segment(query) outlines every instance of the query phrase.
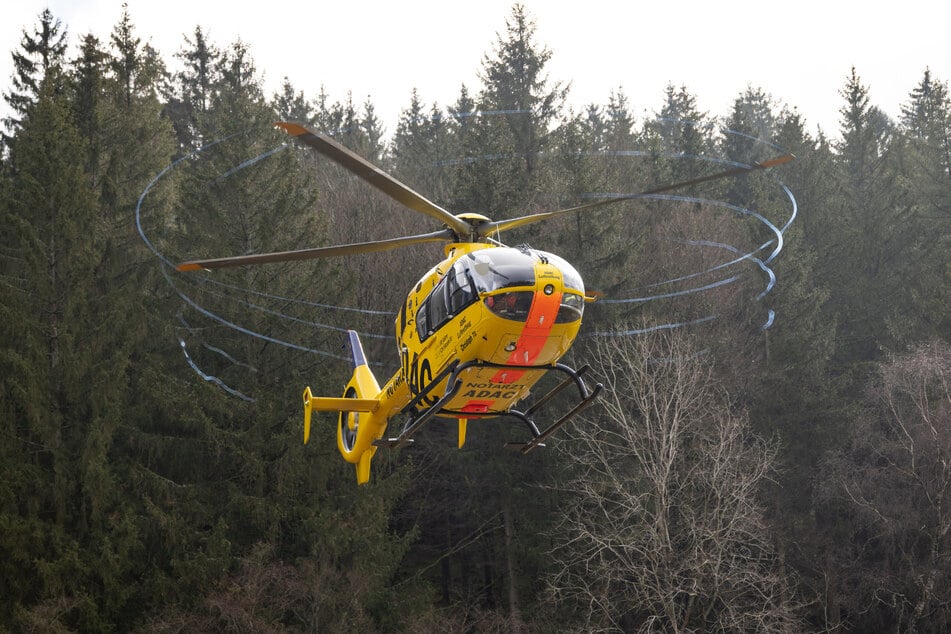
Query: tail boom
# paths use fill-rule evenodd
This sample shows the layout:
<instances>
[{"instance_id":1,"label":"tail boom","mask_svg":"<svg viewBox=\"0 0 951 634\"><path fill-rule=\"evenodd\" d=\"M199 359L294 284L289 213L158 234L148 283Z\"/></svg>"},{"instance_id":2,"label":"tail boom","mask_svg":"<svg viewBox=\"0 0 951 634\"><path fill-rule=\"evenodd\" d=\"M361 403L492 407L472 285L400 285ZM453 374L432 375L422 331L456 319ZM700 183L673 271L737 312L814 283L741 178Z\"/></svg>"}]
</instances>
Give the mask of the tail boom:
<instances>
[{"instance_id":1,"label":"tail boom","mask_svg":"<svg viewBox=\"0 0 951 634\"><path fill-rule=\"evenodd\" d=\"M353 331L348 331L353 370L342 397L315 397L308 386L303 393L304 409L304 443L309 441L312 412L339 412L337 436L338 449L346 461L356 465L358 485L369 481L370 461L377 448L373 443L384 435L390 417L399 411L408 400L408 389L400 373L393 377L382 390L369 367L357 333Z\"/></svg>"}]
</instances>

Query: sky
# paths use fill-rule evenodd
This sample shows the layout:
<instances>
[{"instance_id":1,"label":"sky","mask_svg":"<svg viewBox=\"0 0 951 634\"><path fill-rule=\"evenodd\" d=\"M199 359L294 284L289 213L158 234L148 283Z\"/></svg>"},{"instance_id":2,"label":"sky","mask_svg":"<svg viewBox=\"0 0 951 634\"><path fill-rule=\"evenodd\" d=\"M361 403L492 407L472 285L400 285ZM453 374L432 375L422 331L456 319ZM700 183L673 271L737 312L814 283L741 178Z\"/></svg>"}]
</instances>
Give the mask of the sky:
<instances>
[{"instance_id":1,"label":"sky","mask_svg":"<svg viewBox=\"0 0 951 634\"><path fill-rule=\"evenodd\" d=\"M606 104L613 90L623 92L634 115L651 118L661 107L667 85L684 86L696 98L700 110L714 116L727 116L736 97L751 86L803 115L809 131L838 136L841 91L854 66L873 103L894 118L928 67L936 80L951 80L951 52L946 43L946 21L938 18L933 0L905 0L901 3L842 0L782 2L743 0L670 0L666 2L606 0L525 0L522 4L535 22L535 43L552 51L546 70L550 83L571 84L568 103L577 113L590 104ZM359 106L369 98L390 135L416 87L423 104L445 107L455 102L464 83L473 94L481 85L478 75L485 55L491 55L511 13L515 0L486 0L456 3L443 0L364 0L357 3L283 0L255 4L214 0L125 0L137 35L157 49L169 65L197 25L221 49L240 39L248 47L269 95L277 90L285 76L311 100L323 89L332 101L346 101L349 93ZM122 0L8 0L0 27L0 86L9 91L13 67L10 53L18 48L24 28L32 31L47 6L68 30L72 56L80 37L91 32L105 43L122 13Z\"/></svg>"}]
</instances>

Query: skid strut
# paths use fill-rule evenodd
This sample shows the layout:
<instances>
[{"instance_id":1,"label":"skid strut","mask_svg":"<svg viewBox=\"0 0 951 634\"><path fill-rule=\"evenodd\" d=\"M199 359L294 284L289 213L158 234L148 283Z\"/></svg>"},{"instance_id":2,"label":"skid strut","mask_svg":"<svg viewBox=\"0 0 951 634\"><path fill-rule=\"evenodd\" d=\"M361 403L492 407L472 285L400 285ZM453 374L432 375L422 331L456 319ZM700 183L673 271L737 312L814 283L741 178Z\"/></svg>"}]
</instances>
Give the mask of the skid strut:
<instances>
[{"instance_id":1,"label":"skid strut","mask_svg":"<svg viewBox=\"0 0 951 634\"><path fill-rule=\"evenodd\" d=\"M534 402L526 412L515 410L479 413L479 418L498 417L514 417L527 425L533 438L523 443L514 442L506 443L506 447L514 449L526 454L535 448L544 445L544 441L566 423L590 406L603 390L603 385L599 383L589 390L581 377L591 368L586 365L576 371L566 365L559 363L541 366L519 366L478 361L454 363L442 372L403 409L403 413L411 417L397 437L374 440L375 446L398 447L412 441L412 435L438 415L465 419L471 417L472 413L444 409L445 404L454 398L462 386L461 374L469 369L494 368L521 371L551 371L563 373L566 377L551 390ZM543 430L539 431L533 416L542 406L572 384L577 388L579 399L575 406ZM429 396L433 387L439 384L449 374L446 392L431 406L420 413L415 408Z\"/></svg>"}]
</instances>

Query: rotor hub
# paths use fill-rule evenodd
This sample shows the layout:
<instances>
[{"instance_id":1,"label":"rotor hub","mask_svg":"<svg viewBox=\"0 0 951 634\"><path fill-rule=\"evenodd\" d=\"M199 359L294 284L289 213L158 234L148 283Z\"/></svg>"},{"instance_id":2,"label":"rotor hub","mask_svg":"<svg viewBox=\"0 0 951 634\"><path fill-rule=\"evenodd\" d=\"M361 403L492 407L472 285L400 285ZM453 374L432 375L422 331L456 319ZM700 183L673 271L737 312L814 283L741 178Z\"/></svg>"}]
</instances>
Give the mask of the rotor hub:
<instances>
[{"instance_id":1,"label":"rotor hub","mask_svg":"<svg viewBox=\"0 0 951 634\"><path fill-rule=\"evenodd\" d=\"M458 236L464 238L468 241L473 242L481 241L486 235L479 229L492 221L487 216L476 213L463 213L455 215L455 217L467 224L470 228L467 236Z\"/></svg>"}]
</instances>

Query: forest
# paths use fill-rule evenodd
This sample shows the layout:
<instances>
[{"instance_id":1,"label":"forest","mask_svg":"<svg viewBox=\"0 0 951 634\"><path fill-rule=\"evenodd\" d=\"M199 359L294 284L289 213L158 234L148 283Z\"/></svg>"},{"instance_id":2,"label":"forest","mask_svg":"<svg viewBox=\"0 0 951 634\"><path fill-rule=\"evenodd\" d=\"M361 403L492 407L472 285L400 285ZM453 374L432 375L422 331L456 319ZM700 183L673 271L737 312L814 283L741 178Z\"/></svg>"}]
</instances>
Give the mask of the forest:
<instances>
[{"instance_id":1,"label":"forest","mask_svg":"<svg viewBox=\"0 0 951 634\"><path fill-rule=\"evenodd\" d=\"M549 78L532 14L516 3L481 62L480 86L462 87L454 104L427 104L412 85L395 131L387 134L371 103L302 94L289 79L268 96L246 44L219 44L196 26L171 63L149 46L126 6L110 34L74 36L48 9L23 30L3 97L13 114L3 122L0 191L0 632L947 632L951 622L951 385L951 101L947 82L922 68L896 121L873 104L858 69L844 69L838 134L813 133L796 109L751 86L738 94L729 113L701 113L687 88L668 85L657 117L637 119L621 89L576 113L566 106L570 78ZM337 397L350 373L341 352L346 328L358 329L382 377L400 365L393 337L394 312L423 273L442 258L437 245L348 258L180 275L171 265L184 260L367 241L438 229L272 128L285 119L321 130L446 208L498 218L575 206L591 196L636 192L792 152L795 160L768 170L703 183L669 196L634 199L525 228L507 239L556 253L573 264L602 299L586 307L582 334L565 358L606 386L598 402L525 457L502 447L521 432L505 420L473 421L465 448L456 449L455 429L433 421L409 447L377 452L371 481L360 487L335 447L336 417L316 419L309 444L302 444L302 389Z\"/></svg>"}]
</instances>

